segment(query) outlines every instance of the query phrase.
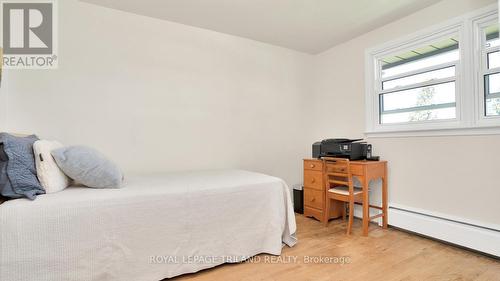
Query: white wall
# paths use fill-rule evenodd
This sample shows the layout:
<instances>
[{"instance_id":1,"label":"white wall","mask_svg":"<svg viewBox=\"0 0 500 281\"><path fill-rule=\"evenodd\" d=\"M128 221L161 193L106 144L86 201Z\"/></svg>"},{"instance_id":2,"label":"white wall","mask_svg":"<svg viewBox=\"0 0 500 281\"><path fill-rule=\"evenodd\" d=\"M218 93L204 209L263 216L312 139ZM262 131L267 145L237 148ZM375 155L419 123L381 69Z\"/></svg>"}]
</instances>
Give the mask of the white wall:
<instances>
[{"instance_id":1,"label":"white wall","mask_svg":"<svg viewBox=\"0 0 500 281\"><path fill-rule=\"evenodd\" d=\"M45 138L57 139L66 144L84 144L98 148L118 163L127 172L145 172L224 168L241 168L264 172L284 178L291 184L302 182L301 157L310 150L302 130L304 126L303 107L311 88L310 73L311 56L293 51L241 38L122 12L72 0L59 1L59 70L6 71L0 95L9 97L7 130L25 133L36 133Z\"/></svg>"},{"instance_id":2,"label":"white wall","mask_svg":"<svg viewBox=\"0 0 500 281\"><path fill-rule=\"evenodd\" d=\"M486 224L500 225L500 205L497 201L500 197L500 183L498 179L500 152L500 136L465 136L459 137L382 138L368 139L374 146L375 154L389 161L389 172L390 202L476 221ZM362 137L365 128L364 95L364 53L365 49L422 29L495 2L494 0L445 0L435 5L333 48L315 58L316 73L313 116L317 122L309 141L335 136ZM377 195L373 201L381 201Z\"/></svg>"}]
</instances>

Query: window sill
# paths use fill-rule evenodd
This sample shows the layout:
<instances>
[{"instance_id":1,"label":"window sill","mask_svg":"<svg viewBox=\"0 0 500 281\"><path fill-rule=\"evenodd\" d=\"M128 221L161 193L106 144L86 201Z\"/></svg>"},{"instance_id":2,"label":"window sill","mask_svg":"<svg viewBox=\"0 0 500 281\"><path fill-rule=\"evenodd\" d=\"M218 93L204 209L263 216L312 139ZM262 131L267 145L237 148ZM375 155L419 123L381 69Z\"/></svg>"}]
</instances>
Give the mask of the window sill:
<instances>
[{"instance_id":1,"label":"window sill","mask_svg":"<svg viewBox=\"0 0 500 281\"><path fill-rule=\"evenodd\" d=\"M429 129L407 130L392 130L370 131L365 132L365 136L368 138L396 138L419 137L425 137L448 136L469 136L492 135L500 135L500 126L491 126L489 127L463 127L459 128L437 129Z\"/></svg>"}]
</instances>

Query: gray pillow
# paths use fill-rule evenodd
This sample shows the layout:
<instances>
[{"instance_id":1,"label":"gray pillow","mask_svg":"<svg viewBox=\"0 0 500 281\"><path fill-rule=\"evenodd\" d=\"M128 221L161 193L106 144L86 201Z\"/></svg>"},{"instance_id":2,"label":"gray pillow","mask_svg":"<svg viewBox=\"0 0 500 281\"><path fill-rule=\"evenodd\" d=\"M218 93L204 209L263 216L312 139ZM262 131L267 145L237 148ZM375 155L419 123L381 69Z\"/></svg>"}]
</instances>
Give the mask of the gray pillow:
<instances>
[{"instance_id":1,"label":"gray pillow","mask_svg":"<svg viewBox=\"0 0 500 281\"><path fill-rule=\"evenodd\" d=\"M69 177L76 181L76 182L92 188L119 188L123 181L123 175L117 166L107 159L99 152L91 148L83 146L72 146L70 147L65 147L54 150L51 153L60 169Z\"/></svg>"},{"instance_id":2,"label":"gray pillow","mask_svg":"<svg viewBox=\"0 0 500 281\"><path fill-rule=\"evenodd\" d=\"M5 133L0 133L0 194L5 197L10 198L21 198L25 197L34 201L37 195L46 193L37 178L37 174L35 166L35 160L33 152L33 143L39 139L34 135L26 137L18 137Z\"/></svg>"}]
</instances>

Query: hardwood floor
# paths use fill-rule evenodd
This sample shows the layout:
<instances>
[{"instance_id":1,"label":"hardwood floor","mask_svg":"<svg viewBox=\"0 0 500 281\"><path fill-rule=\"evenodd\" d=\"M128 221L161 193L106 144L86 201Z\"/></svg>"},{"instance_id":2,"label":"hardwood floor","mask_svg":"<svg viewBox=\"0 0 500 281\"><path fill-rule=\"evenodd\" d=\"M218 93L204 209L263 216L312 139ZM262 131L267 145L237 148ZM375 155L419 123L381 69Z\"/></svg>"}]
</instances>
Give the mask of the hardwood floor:
<instances>
[{"instance_id":1,"label":"hardwood floor","mask_svg":"<svg viewBox=\"0 0 500 281\"><path fill-rule=\"evenodd\" d=\"M382 280L386 281L397 280L411 281L450 280L456 280L493 281L500 280L500 261L445 244L394 229L384 230L373 225L370 226L369 237L361 237L361 222L356 220L353 229L353 235L349 236L345 235L346 223L341 220L331 221L328 227L324 227L320 222L297 215L298 236L299 242L294 248L285 247L281 256L281 263L274 264L265 262L265 258L280 261L277 257L266 255L258 256L261 261L253 263L228 264L200 272L179 277L174 280L319 280L348 280L373 281ZM334 263L334 258L330 261L323 259L321 263L307 263L307 257L348 257L348 263ZM293 263L293 258L297 258L297 262Z\"/></svg>"}]
</instances>

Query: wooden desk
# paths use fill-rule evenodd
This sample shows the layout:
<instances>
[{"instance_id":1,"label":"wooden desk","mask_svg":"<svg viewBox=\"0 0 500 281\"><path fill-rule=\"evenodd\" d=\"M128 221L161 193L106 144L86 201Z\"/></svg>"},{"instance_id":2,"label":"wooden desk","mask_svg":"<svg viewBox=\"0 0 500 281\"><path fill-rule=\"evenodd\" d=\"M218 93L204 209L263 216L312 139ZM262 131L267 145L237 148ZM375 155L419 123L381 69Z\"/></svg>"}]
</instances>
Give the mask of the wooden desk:
<instances>
[{"instance_id":1,"label":"wooden desk","mask_svg":"<svg viewBox=\"0 0 500 281\"><path fill-rule=\"evenodd\" d=\"M370 220L369 208L371 207L383 211L379 216L383 218L383 227L387 229L388 221L387 213L388 197L387 170L387 161L362 161L351 161L351 173L360 181L364 191L363 204L363 234L365 237L368 233L368 228ZM326 219L337 218L342 215L343 203L338 202L333 204L329 214L325 216L325 207L327 187L324 181L323 170L323 161L316 159L304 159L304 216L313 217L323 222ZM382 179L382 206L369 206L369 186L370 180Z\"/></svg>"}]
</instances>

